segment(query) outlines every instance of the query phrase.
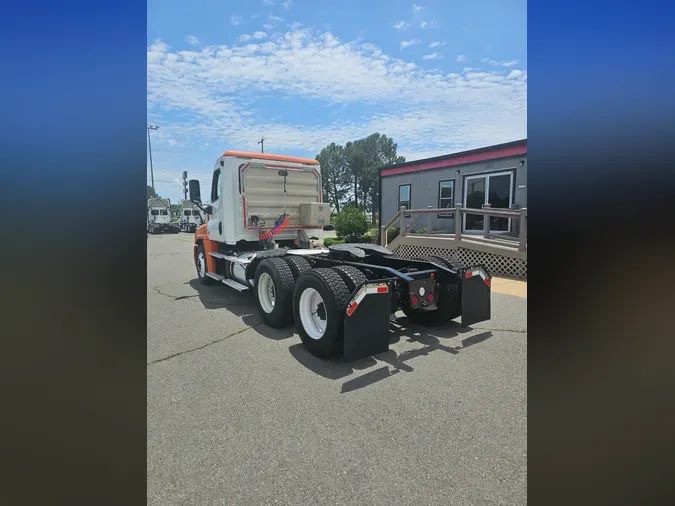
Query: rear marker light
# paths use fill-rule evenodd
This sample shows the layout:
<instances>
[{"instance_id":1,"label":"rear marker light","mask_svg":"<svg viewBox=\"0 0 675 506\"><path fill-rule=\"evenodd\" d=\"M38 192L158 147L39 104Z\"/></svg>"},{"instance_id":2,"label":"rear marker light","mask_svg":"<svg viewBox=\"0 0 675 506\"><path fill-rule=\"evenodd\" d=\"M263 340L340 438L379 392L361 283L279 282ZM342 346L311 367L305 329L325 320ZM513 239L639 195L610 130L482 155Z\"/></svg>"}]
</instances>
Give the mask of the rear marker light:
<instances>
[{"instance_id":1,"label":"rear marker light","mask_svg":"<svg viewBox=\"0 0 675 506\"><path fill-rule=\"evenodd\" d=\"M491 286L491 283L489 279L487 278L484 279L485 284L489 287Z\"/></svg>"},{"instance_id":2,"label":"rear marker light","mask_svg":"<svg viewBox=\"0 0 675 506\"><path fill-rule=\"evenodd\" d=\"M388 293L388 286L382 286L377 288L377 293Z\"/></svg>"},{"instance_id":3,"label":"rear marker light","mask_svg":"<svg viewBox=\"0 0 675 506\"><path fill-rule=\"evenodd\" d=\"M428 293L427 296L427 300L430 304L431 303L434 301L434 295L432 293Z\"/></svg>"},{"instance_id":4,"label":"rear marker light","mask_svg":"<svg viewBox=\"0 0 675 506\"><path fill-rule=\"evenodd\" d=\"M472 271L468 271L467 273L466 271L465 278L467 278L467 279L472 277L473 273Z\"/></svg>"},{"instance_id":5,"label":"rear marker light","mask_svg":"<svg viewBox=\"0 0 675 506\"><path fill-rule=\"evenodd\" d=\"M419 301L418 297L416 295L412 295L414 296L411 296L411 304L414 306L418 305Z\"/></svg>"}]
</instances>

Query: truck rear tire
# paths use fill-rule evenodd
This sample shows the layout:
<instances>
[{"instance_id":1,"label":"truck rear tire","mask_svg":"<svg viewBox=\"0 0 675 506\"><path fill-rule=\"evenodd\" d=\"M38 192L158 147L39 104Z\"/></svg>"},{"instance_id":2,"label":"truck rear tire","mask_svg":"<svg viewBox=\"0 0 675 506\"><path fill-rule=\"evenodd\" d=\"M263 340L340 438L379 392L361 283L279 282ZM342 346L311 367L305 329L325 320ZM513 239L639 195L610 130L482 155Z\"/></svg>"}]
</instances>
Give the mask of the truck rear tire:
<instances>
[{"instance_id":1,"label":"truck rear tire","mask_svg":"<svg viewBox=\"0 0 675 506\"><path fill-rule=\"evenodd\" d=\"M294 281L296 281L302 274L311 269L310 263L304 258L300 256L294 255L289 255L282 258L288 265L293 275Z\"/></svg>"},{"instance_id":2,"label":"truck rear tire","mask_svg":"<svg viewBox=\"0 0 675 506\"><path fill-rule=\"evenodd\" d=\"M293 312L292 311L294 282L293 274L287 263L281 258L266 258L258 265L255 275L255 286L256 301L262 320L269 326L275 328L283 327L292 323Z\"/></svg>"},{"instance_id":3,"label":"truck rear tire","mask_svg":"<svg viewBox=\"0 0 675 506\"><path fill-rule=\"evenodd\" d=\"M296 284L293 296L293 313L297 330L303 343L310 353L320 358L328 358L341 354L343 349L343 334L345 310L351 292L338 273L328 268L310 269L301 275Z\"/></svg>"},{"instance_id":4,"label":"truck rear tire","mask_svg":"<svg viewBox=\"0 0 675 506\"><path fill-rule=\"evenodd\" d=\"M410 321L426 326L433 326L441 324L454 319L461 315L461 301L457 292L450 290L448 286L441 284L438 297L436 310L427 311L416 309L403 305L402 309ZM454 268L450 261L436 255L422 258L419 260L429 261L441 265L445 265L450 268Z\"/></svg>"},{"instance_id":5,"label":"truck rear tire","mask_svg":"<svg viewBox=\"0 0 675 506\"><path fill-rule=\"evenodd\" d=\"M216 283L216 280L206 275L207 271L206 253L203 244L199 244L197 251L197 254L195 260L199 281L204 285L212 285Z\"/></svg>"},{"instance_id":6,"label":"truck rear tire","mask_svg":"<svg viewBox=\"0 0 675 506\"><path fill-rule=\"evenodd\" d=\"M353 293L357 286L361 283L367 280L366 276L360 271L356 268L352 266L346 265L338 265L340 266L332 267L332 270L336 272L342 279L351 293Z\"/></svg>"}]
</instances>

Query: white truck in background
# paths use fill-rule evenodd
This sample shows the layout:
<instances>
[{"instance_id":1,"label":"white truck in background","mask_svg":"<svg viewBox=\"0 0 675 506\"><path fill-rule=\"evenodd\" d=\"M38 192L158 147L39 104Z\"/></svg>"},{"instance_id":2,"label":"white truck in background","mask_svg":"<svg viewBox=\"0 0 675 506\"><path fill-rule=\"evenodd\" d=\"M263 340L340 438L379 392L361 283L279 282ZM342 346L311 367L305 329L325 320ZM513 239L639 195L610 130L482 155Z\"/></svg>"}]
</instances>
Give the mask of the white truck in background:
<instances>
[{"instance_id":1,"label":"white truck in background","mask_svg":"<svg viewBox=\"0 0 675 506\"><path fill-rule=\"evenodd\" d=\"M182 200L180 204L181 208L179 222L179 231L182 232L194 233L198 226L206 222L204 214L194 203L189 200Z\"/></svg>"},{"instance_id":2,"label":"white truck in background","mask_svg":"<svg viewBox=\"0 0 675 506\"><path fill-rule=\"evenodd\" d=\"M156 197L148 199L147 212L147 232L151 234L166 233L178 233L179 230L178 225L172 223L172 216L170 200L165 198Z\"/></svg>"}]
</instances>

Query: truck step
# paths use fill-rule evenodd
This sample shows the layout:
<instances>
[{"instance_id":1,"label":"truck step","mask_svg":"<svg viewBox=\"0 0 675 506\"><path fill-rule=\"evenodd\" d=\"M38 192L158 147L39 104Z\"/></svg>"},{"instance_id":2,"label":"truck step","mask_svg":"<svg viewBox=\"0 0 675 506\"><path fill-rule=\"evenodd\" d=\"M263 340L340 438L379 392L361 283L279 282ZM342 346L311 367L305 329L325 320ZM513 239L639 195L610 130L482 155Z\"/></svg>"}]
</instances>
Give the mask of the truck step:
<instances>
[{"instance_id":1,"label":"truck step","mask_svg":"<svg viewBox=\"0 0 675 506\"><path fill-rule=\"evenodd\" d=\"M237 257L226 255L222 253L216 252L211 252L210 255L215 258L222 259L235 263L242 264L247 264L251 263L251 260L243 259Z\"/></svg>"},{"instance_id":2,"label":"truck step","mask_svg":"<svg viewBox=\"0 0 675 506\"><path fill-rule=\"evenodd\" d=\"M249 287L231 279L224 279L223 278L222 283L240 292L244 292L249 290Z\"/></svg>"},{"instance_id":3,"label":"truck step","mask_svg":"<svg viewBox=\"0 0 675 506\"><path fill-rule=\"evenodd\" d=\"M207 272L206 275L207 276L221 282L226 279L225 278L225 277L219 274L215 273Z\"/></svg>"}]
</instances>

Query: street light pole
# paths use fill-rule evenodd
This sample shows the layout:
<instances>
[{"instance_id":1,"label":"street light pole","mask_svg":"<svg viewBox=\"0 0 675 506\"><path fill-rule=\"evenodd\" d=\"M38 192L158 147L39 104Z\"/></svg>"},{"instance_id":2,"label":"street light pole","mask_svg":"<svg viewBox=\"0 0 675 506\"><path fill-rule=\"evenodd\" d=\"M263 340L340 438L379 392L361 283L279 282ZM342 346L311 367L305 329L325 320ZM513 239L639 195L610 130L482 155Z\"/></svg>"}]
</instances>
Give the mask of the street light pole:
<instances>
[{"instance_id":1,"label":"street light pole","mask_svg":"<svg viewBox=\"0 0 675 506\"><path fill-rule=\"evenodd\" d=\"M151 181L151 185L154 192L154 175L153 171L152 154L151 149L150 130L157 130L160 128L157 126L151 125L147 125L148 138L149 152L150 159Z\"/></svg>"}]
</instances>

